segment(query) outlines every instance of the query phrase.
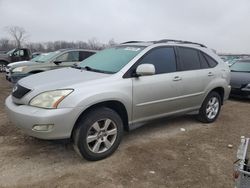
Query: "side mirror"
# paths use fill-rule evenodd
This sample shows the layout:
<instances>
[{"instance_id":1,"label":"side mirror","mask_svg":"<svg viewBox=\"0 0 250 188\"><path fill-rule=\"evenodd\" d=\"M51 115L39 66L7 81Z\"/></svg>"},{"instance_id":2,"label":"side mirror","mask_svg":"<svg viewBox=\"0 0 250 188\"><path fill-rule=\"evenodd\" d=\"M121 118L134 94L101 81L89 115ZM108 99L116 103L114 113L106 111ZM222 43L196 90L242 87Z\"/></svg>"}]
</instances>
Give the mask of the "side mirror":
<instances>
[{"instance_id":1,"label":"side mirror","mask_svg":"<svg viewBox=\"0 0 250 188\"><path fill-rule=\"evenodd\" d=\"M54 61L53 63L57 65L61 64L63 62L61 61Z\"/></svg>"},{"instance_id":2,"label":"side mirror","mask_svg":"<svg viewBox=\"0 0 250 188\"><path fill-rule=\"evenodd\" d=\"M139 76L143 76L154 75L155 73L155 66L152 64L142 64L138 66L136 70L136 75Z\"/></svg>"}]
</instances>

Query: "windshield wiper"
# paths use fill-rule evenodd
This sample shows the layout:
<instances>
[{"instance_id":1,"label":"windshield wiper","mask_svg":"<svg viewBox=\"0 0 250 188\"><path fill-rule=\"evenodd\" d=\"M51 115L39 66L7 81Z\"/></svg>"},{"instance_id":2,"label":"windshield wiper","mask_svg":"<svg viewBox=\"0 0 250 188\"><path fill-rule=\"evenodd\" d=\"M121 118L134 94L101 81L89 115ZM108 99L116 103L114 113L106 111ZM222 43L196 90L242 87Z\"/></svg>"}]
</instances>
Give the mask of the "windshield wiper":
<instances>
[{"instance_id":1,"label":"windshield wiper","mask_svg":"<svg viewBox=\"0 0 250 188\"><path fill-rule=\"evenodd\" d=\"M88 66L86 66L82 68L88 71L91 71L101 73L109 74L113 74L115 72L101 70L92 68Z\"/></svg>"},{"instance_id":2,"label":"windshield wiper","mask_svg":"<svg viewBox=\"0 0 250 188\"><path fill-rule=\"evenodd\" d=\"M82 67L77 65L73 65L72 68L79 69L79 70L83 70L95 72L109 74L114 74L115 72L101 70L92 68L88 66L86 66Z\"/></svg>"}]
</instances>

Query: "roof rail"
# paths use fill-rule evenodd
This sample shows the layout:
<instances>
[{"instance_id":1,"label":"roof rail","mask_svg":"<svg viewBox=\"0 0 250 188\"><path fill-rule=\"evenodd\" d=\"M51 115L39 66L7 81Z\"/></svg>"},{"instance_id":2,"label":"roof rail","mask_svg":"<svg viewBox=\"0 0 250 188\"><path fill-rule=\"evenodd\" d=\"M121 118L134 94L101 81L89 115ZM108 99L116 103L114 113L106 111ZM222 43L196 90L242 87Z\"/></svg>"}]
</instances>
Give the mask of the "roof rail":
<instances>
[{"instance_id":1,"label":"roof rail","mask_svg":"<svg viewBox=\"0 0 250 188\"><path fill-rule=\"evenodd\" d=\"M158 43L162 43L173 42L187 44L192 44L199 45L199 46L207 48L205 45L198 43L187 41L180 40L168 39L162 39L164 40L154 41L154 44Z\"/></svg>"},{"instance_id":2,"label":"roof rail","mask_svg":"<svg viewBox=\"0 0 250 188\"><path fill-rule=\"evenodd\" d=\"M146 41L129 41L121 43L122 44L137 43L142 43Z\"/></svg>"}]
</instances>

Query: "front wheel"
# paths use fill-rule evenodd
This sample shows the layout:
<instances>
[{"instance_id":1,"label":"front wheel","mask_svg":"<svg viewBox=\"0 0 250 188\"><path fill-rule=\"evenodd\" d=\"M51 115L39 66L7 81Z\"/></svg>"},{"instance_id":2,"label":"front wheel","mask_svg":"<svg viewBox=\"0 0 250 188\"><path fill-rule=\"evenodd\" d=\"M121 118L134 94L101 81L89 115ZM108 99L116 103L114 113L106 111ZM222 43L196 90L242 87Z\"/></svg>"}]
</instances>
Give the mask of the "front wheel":
<instances>
[{"instance_id":1,"label":"front wheel","mask_svg":"<svg viewBox=\"0 0 250 188\"><path fill-rule=\"evenodd\" d=\"M118 147L122 138L123 132L123 125L122 121L120 117L116 112L111 109L102 107L104 108L99 108L92 111L87 114L80 119L76 125L77 127L73 134L74 147L77 152L83 157L88 160L94 161L103 159L111 155Z\"/></svg>"},{"instance_id":2,"label":"front wheel","mask_svg":"<svg viewBox=\"0 0 250 188\"><path fill-rule=\"evenodd\" d=\"M212 92L208 94L208 95L205 99L199 111L199 113L197 117L198 120L204 123L210 123L214 122L217 118L220 112L221 106L221 99L220 95L216 92Z\"/></svg>"},{"instance_id":3,"label":"front wheel","mask_svg":"<svg viewBox=\"0 0 250 188\"><path fill-rule=\"evenodd\" d=\"M7 62L3 61L0 60L0 72L5 72L5 69L7 65Z\"/></svg>"}]
</instances>

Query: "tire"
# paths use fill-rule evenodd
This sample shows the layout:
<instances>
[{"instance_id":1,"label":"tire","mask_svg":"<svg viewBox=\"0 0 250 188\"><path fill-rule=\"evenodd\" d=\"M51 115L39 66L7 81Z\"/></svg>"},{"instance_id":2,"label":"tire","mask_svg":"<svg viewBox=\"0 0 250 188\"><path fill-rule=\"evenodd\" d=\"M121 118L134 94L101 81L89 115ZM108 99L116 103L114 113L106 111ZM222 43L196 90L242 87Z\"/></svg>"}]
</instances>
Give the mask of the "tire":
<instances>
[{"instance_id":1,"label":"tire","mask_svg":"<svg viewBox=\"0 0 250 188\"><path fill-rule=\"evenodd\" d=\"M0 72L5 72L5 67L7 66L7 62L0 60Z\"/></svg>"},{"instance_id":2,"label":"tire","mask_svg":"<svg viewBox=\"0 0 250 188\"><path fill-rule=\"evenodd\" d=\"M98 108L91 111L84 116L80 117L80 119L77 123L76 128L73 133L73 140L74 148L78 154L86 159L91 161L95 161L103 159L111 155L118 147L122 139L123 133L123 123L119 115L113 110L108 108L102 107L103 108Z\"/></svg>"},{"instance_id":3,"label":"tire","mask_svg":"<svg viewBox=\"0 0 250 188\"><path fill-rule=\"evenodd\" d=\"M210 123L214 122L217 118L220 112L221 106L221 97L218 93L213 91L209 93L203 102L201 107L199 111L199 113L197 117L198 120L204 123Z\"/></svg>"}]
</instances>

